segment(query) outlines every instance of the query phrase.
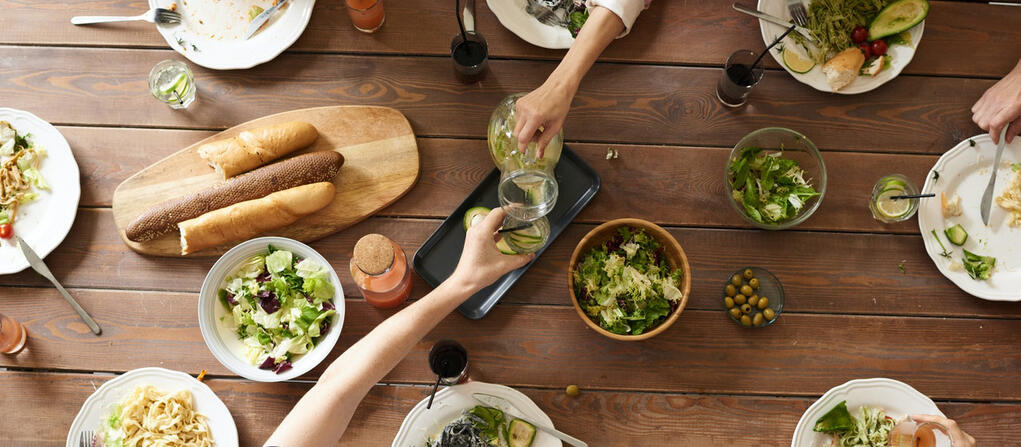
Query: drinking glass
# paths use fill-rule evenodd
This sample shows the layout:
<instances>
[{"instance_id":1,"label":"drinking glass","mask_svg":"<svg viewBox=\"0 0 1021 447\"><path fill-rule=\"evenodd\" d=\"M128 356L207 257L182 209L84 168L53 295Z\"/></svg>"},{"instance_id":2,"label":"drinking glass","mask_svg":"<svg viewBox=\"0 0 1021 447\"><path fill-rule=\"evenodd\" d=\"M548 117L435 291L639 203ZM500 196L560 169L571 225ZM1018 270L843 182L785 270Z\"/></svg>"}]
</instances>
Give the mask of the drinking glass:
<instances>
[{"instance_id":1,"label":"drinking glass","mask_svg":"<svg viewBox=\"0 0 1021 447\"><path fill-rule=\"evenodd\" d=\"M473 83L482 79L488 66L488 44L481 34L473 32L466 32L467 40L460 34L455 35L451 43L451 55L453 62L455 74L462 83Z\"/></svg>"},{"instance_id":2,"label":"drinking glass","mask_svg":"<svg viewBox=\"0 0 1021 447\"><path fill-rule=\"evenodd\" d=\"M533 253L538 251L545 246L549 238L551 231L548 219L544 216L531 221L522 221L509 216L504 221L503 228L521 228L503 234L503 239L512 250L518 254L524 254Z\"/></svg>"},{"instance_id":3,"label":"drinking glass","mask_svg":"<svg viewBox=\"0 0 1021 447\"><path fill-rule=\"evenodd\" d=\"M378 30L382 25L385 19L385 15L382 0L345 0L353 26L360 31L367 33L372 33Z\"/></svg>"},{"instance_id":4,"label":"drinking glass","mask_svg":"<svg viewBox=\"0 0 1021 447\"><path fill-rule=\"evenodd\" d=\"M148 83L151 94L158 100L167 104L173 109L186 109L195 99L197 90L191 70L183 62L174 60L165 60L156 64L149 73Z\"/></svg>"},{"instance_id":5,"label":"drinking glass","mask_svg":"<svg viewBox=\"0 0 1021 447\"><path fill-rule=\"evenodd\" d=\"M440 378L439 383L446 385L454 385L467 381L469 364L466 349L460 344L453 340L441 340L434 345L431 349L428 356L430 368Z\"/></svg>"},{"instance_id":6,"label":"drinking glass","mask_svg":"<svg viewBox=\"0 0 1021 447\"><path fill-rule=\"evenodd\" d=\"M9 354L14 354L20 351L25 345L27 338L27 334L25 328L15 320L0 313L0 353Z\"/></svg>"},{"instance_id":7,"label":"drinking glass","mask_svg":"<svg viewBox=\"0 0 1021 447\"><path fill-rule=\"evenodd\" d=\"M738 50L729 57L717 85L716 91L718 99L727 107L740 107L746 103L747 97L755 85L763 78L764 70L760 67L750 70L757 57L756 53L749 50Z\"/></svg>"},{"instance_id":8,"label":"drinking glass","mask_svg":"<svg viewBox=\"0 0 1021 447\"><path fill-rule=\"evenodd\" d=\"M947 429L939 424L927 422L921 423L917 423L910 419L906 419L896 425L889 435L889 447L953 447L952 439L947 433Z\"/></svg>"},{"instance_id":9,"label":"drinking glass","mask_svg":"<svg viewBox=\"0 0 1021 447\"><path fill-rule=\"evenodd\" d=\"M905 199L893 200L889 197L900 195L917 195L919 191L916 185L908 178L901 174L892 174L880 178L874 186L870 202L870 209L874 218L885 223L893 223L905 221L914 216L919 206L919 199Z\"/></svg>"}]
</instances>

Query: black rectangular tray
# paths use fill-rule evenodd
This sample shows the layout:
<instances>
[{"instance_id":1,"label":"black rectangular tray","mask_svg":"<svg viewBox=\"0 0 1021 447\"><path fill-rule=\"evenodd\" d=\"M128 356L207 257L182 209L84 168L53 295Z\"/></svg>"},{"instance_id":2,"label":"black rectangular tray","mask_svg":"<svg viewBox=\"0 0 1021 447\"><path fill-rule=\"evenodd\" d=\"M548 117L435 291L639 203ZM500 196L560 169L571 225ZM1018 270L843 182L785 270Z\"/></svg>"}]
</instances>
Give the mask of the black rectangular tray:
<instances>
[{"instance_id":1,"label":"black rectangular tray","mask_svg":"<svg viewBox=\"0 0 1021 447\"><path fill-rule=\"evenodd\" d=\"M499 206L497 191L500 178L500 171L494 168L424 243L415 254L413 260L414 270L427 282L435 287L452 274L460 257L465 239L465 233L462 222L465 212L472 207L481 206L493 209ZM547 216L551 229L549 241L537 254L536 260L591 200L600 188L601 180L598 174L576 154L565 145L554 173L559 186L558 200L554 208ZM457 310L470 319L482 319L520 277L534 264L534 260L525 266L508 273L464 302Z\"/></svg>"}]
</instances>

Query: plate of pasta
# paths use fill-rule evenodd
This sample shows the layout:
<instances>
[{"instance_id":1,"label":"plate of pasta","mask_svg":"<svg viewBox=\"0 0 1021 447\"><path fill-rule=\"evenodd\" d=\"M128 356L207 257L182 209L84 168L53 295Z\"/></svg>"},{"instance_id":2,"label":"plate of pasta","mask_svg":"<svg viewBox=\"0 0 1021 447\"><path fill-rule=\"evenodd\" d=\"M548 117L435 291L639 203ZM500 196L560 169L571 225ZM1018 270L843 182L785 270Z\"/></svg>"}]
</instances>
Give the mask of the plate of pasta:
<instances>
[{"instance_id":1,"label":"plate of pasta","mask_svg":"<svg viewBox=\"0 0 1021 447\"><path fill-rule=\"evenodd\" d=\"M239 445L236 426L228 409L209 387L187 374L162 368L149 367L132 370L103 384L87 399L71 425L66 442L66 447L79 447L81 433L87 431L96 432L92 445L98 447L116 447L140 445L159 445L169 447L233 447Z\"/></svg>"}]
</instances>

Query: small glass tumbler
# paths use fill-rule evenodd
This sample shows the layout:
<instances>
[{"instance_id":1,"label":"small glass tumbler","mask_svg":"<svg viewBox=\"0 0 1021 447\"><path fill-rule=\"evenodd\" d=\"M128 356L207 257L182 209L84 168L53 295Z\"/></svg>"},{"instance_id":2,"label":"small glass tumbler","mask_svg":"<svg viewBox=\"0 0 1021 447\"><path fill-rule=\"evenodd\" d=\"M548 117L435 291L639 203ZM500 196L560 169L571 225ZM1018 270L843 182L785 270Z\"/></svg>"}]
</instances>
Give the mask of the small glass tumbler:
<instances>
[{"instance_id":1,"label":"small glass tumbler","mask_svg":"<svg viewBox=\"0 0 1021 447\"><path fill-rule=\"evenodd\" d=\"M450 49L456 78L463 83L472 83L480 81L484 78L488 65L488 44L482 35L474 32L466 32L467 40L460 34L455 35L451 43Z\"/></svg>"},{"instance_id":2,"label":"small glass tumbler","mask_svg":"<svg viewBox=\"0 0 1021 447\"><path fill-rule=\"evenodd\" d=\"M428 356L430 368L439 378L439 383L446 385L454 385L468 381L468 371L469 367L467 351L461 344L453 340L441 340L434 345L431 349Z\"/></svg>"},{"instance_id":3,"label":"small glass tumbler","mask_svg":"<svg viewBox=\"0 0 1021 447\"><path fill-rule=\"evenodd\" d=\"M378 30L384 22L385 16L382 0L345 0L350 18L354 27L360 31L367 33L372 33Z\"/></svg>"},{"instance_id":4,"label":"small glass tumbler","mask_svg":"<svg viewBox=\"0 0 1021 447\"><path fill-rule=\"evenodd\" d=\"M752 70L752 65L757 57L756 53L749 50L740 50L735 52L727 59L725 67L718 82L716 90L718 99L727 107L739 107L745 104L748 96L755 85L762 79L764 72L761 66Z\"/></svg>"},{"instance_id":5,"label":"small glass tumbler","mask_svg":"<svg viewBox=\"0 0 1021 447\"><path fill-rule=\"evenodd\" d=\"M893 199L893 197L903 195L916 195L920 192L917 187L912 181L902 174L893 174L882 177L878 180L872 191L870 203L870 209L874 218L885 223L893 223L905 221L913 217L918 209L920 199Z\"/></svg>"},{"instance_id":6,"label":"small glass tumbler","mask_svg":"<svg viewBox=\"0 0 1021 447\"><path fill-rule=\"evenodd\" d=\"M15 320L0 313L0 353L9 354L14 354L20 351L25 345L27 338L27 334L25 328Z\"/></svg>"},{"instance_id":7,"label":"small glass tumbler","mask_svg":"<svg viewBox=\"0 0 1021 447\"><path fill-rule=\"evenodd\" d=\"M151 94L158 100L175 109L186 109L196 98L197 89L192 72L185 63L175 60L165 60L156 64L149 73L148 83Z\"/></svg>"}]
</instances>

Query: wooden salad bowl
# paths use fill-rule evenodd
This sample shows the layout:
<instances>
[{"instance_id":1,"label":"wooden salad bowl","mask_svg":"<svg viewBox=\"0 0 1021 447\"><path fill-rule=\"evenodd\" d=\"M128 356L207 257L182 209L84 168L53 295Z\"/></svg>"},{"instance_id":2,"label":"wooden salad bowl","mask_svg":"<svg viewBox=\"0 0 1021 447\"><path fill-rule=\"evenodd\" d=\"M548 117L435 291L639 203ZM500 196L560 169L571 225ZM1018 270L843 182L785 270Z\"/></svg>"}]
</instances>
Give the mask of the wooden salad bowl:
<instances>
[{"instance_id":1,"label":"wooden salad bowl","mask_svg":"<svg viewBox=\"0 0 1021 447\"><path fill-rule=\"evenodd\" d=\"M632 218L622 218L607 222L595 228L585 235L576 247L572 255L568 272L568 284L573 304L580 318L592 329L598 333L612 339L626 341L639 341L651 338L665 331L677 320L685 307L689 297L691 288L691 270L686 254L675 238L663 228L651 222L645 220ZM584 312L575 293L573 274L581 257L591 249L604 243L616 235L618 228L625 226L644 229L646 233L652 236L660 243L672 269L680 268L685 273L680 287L683 297L676 310L661 324L650 331L637 335L622 335L613 333L601 327Z\"/></svg>"}]
</instances>

